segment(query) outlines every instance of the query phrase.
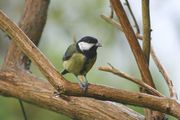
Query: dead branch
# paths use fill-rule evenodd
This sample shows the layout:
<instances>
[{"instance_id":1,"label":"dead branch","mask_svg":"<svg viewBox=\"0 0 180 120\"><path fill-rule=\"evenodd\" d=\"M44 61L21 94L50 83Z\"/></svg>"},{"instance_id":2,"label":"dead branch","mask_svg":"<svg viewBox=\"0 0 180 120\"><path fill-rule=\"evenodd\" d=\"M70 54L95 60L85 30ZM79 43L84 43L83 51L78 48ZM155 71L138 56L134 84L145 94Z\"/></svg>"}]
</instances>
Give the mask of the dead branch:
<instances>
[{"instance_id":1,"label":"dead branch","mask_svg":"<svg viewBox=\"0 0 180 120\"><path fill-rule=\"evenodd\" d=\"M160 61L155 53L155 52L152 46L151 47L151 54L152 58L154 61L157 67L161 73L165 80L168 86L169 91L170 93L170 97L174 99L177 99L177 97L178 99L177 94L172 81L169 76L166 70L162 64L161 65Z\"/></svg>"},{"instance_id":2,"label":"dead branch","mask_svg":"<svg viewBox=\"0 0 180 120\"><path fill-rule=\"evenodd\" d=\"M140 30L136 19L134 14L132 10L128 0L125 0L127 6L133 20L135 25L136 30L136 34L140 34Z\"/></svg>"}]
</instances>

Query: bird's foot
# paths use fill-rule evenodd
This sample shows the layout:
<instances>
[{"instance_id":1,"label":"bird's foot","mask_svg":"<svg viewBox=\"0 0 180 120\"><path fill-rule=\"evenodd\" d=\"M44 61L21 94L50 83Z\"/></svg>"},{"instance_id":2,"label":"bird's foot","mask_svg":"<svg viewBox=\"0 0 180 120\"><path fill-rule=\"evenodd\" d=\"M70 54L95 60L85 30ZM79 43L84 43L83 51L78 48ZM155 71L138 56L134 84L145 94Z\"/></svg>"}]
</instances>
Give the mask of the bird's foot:
<instances>
[{"instance_id":1,"label":"bird's foot","mask_svg":"<svg viewBox=\"0 0 180 120\"><path fill-rule=\"evenodd\" d=\"M54 91L53 95L56 97L59 97L63 94L57 91Z\"/></svg>"},{"instance_id":2,"label":"bird's foot","mask_svg":"<svg viewBox=\"0 0 180 120\"><path fill-rule=\"evenodd\" d=\"M83 93L87 94L86 93L88 88L88 83L86 82L83 82L79 83L81 90L82 88Z\"/></svg>"}]
</instances>

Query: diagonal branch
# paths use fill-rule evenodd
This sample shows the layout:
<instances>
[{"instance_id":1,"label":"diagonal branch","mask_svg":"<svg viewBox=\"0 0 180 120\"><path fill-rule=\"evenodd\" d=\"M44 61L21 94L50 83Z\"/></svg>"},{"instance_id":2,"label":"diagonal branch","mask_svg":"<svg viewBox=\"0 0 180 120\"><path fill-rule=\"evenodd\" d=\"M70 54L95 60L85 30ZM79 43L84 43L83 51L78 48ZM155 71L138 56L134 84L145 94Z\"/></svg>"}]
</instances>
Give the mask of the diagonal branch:
<instances>
[{"instance_id":1,"label":"diagonal branch","mask_svg":"<svg viewBox=\"0 0 180 120\"><path fill-rule=\"evenodd\" d=\"M138 33L139 35L140 31L138 24L134 15L131 8L128 0L124 0L126 1L126 4L130 13L135 25L137 35Z\"/></svg>"},{"instance_id":2,"label":"diagonal branch","mask_svg":"<svg viewBox=\"0 0 180 120\"><path fill-rule=\"evenodd\" d=\"M0 13L0 24L2 28L2 30L6 31L9 35L14 41L17 45L21 46L21 50L31 59L33 58L35 59L34 61L38 66L46 77L47 77L50 83L58 90L58 89L62 89L63 85L61 85L65 83L65 81L62 77L49 61L46 59L39 59L42 58L46 58L40 51L33 43L25 34L20 28L9 19L6 15L1 12ZM51 71L53 72L48 72ZM25 50L26 49L28 50ZM44 65L45 64L47 65Z\"/></svg>"},{"instance_id":3,"label":"diagonal branch","mask_svg":"<svg viewBox=\"0 0 180 120\"><path fill-rule=\"evenodd\" d=\"M123 31L121 25L116 21L111 18L106 16L102 14L100 15L102 19L103 19L107 22L111 24L115 27L121 31ZM142 41L143 37L139 34L136 34L137 39L141 39Z\"/></svg>"},{"instance_id":4,"label":"diagonal branch","mask_svg":"<svg viewBox=\"0 0 180 120\"><path fill-rule=\"evenodd\" d=\"M152 58L154 61L157 67L161 73L165 80L168 86L168 87L170 93L170 97L174 99L177 99L177 97L178 99L177 94L174 87L173 83L168 74L166 70L162 64L161 65L160 61L154 51L153 47L151 45L151 54Z\"/></svg>"}]
</instances>

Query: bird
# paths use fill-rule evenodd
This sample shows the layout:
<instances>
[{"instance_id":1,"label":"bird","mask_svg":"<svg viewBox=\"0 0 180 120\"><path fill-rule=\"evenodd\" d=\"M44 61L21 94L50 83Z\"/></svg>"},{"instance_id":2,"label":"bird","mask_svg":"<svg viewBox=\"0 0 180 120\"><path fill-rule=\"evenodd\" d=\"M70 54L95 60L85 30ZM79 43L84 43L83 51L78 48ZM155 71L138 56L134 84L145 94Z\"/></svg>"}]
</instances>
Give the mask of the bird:
<instances>
[{"instance_id":1,"label":"bird","mask_svg":"<svg viewBox=\"0 0 180 120\"><path fill-rule=\"evenodd\" d=\"M63 61L63 65L64 69L62 70L61 74L64 75L68 73L70 73L74 74L78 81L80 86L83 90L86 90L88 86L88 82L86 76L87 74L94 64L96 60L97 56L97 49L98 47L102 47L101 43L99 43L97 39L93 37L89 36L85 36L75 43L71 44L67 49L62 59ZM84 78L82 81L82 77Z\"/></svg>"}]
</instances>

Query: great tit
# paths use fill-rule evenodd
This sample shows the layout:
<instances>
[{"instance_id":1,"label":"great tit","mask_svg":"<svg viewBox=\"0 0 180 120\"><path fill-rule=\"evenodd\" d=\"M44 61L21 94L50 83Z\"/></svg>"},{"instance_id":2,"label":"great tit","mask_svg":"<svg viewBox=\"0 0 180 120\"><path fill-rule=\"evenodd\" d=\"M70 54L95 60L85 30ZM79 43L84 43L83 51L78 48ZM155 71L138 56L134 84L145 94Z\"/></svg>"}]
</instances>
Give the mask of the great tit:
<instances>
[{"instance_id":1,"label":"great tit","mask_svg":"<svg viewBox=\"0 0 180 120\"><path fill-rule=\"evenodd\" d=\"M86 75L90 69L91 69L95 62L96 61L97 53L96 51L98 47L101 47L101 45L96 38L88 36L86 36L82 38L77 42L75 43L70 45L67 49L63 57L63 64L64 70L60 73L63 75L65 75L67 73L73 73L75 75L79 82L81 88L86 90L88 86L88 82L86 78ZM83 75L84 80L79 79L78 77L81 77L81 79Z\"/></svg>"}]
</instances>

